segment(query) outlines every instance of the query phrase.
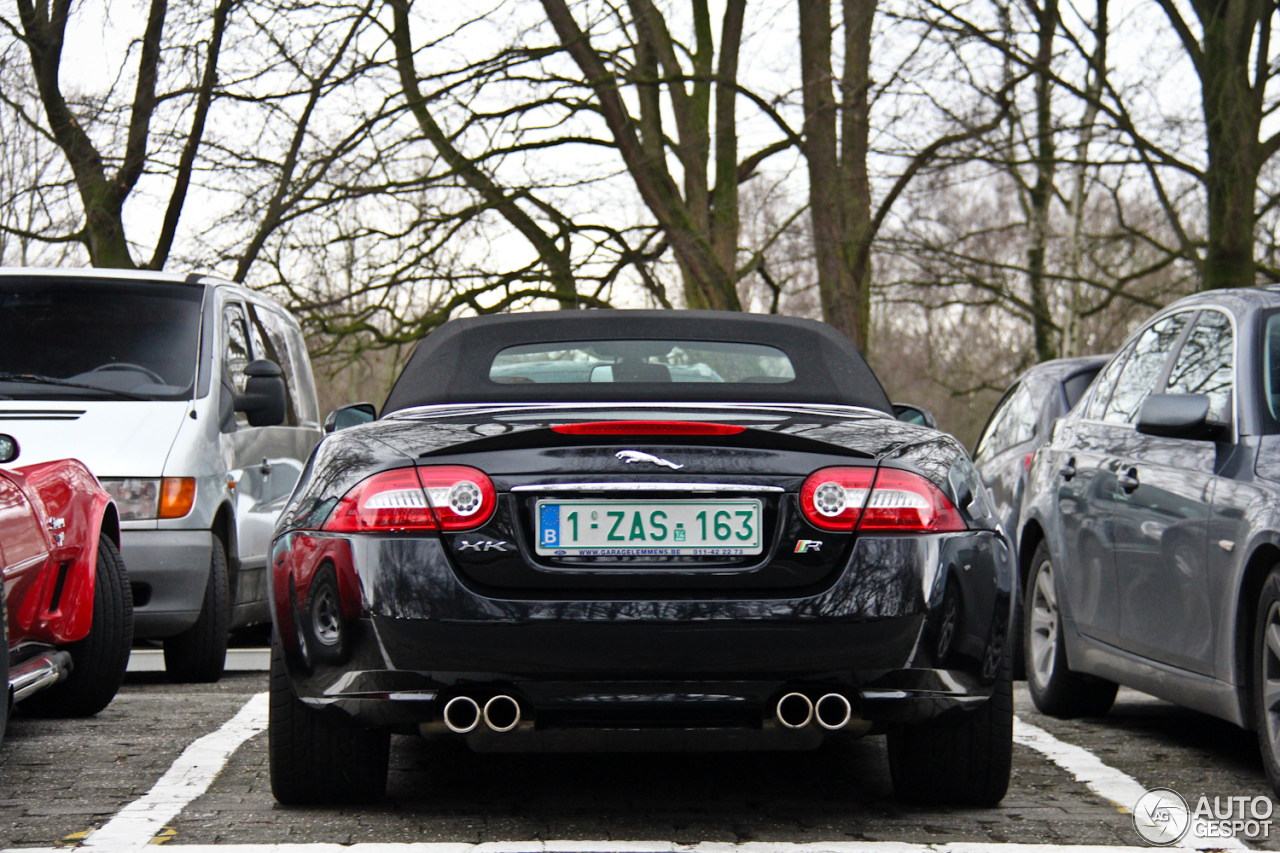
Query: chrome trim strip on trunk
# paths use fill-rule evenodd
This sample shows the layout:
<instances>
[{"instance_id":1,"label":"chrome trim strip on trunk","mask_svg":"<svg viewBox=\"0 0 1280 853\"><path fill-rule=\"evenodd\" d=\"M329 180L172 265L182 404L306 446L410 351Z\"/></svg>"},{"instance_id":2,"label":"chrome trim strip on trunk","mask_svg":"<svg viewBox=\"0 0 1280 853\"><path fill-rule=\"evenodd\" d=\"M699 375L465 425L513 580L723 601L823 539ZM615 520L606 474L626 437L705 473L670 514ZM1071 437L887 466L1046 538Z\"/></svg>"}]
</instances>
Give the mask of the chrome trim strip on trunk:
<instances>
[{"instance_id":1,"label":"chrome trim strip on trunk","mask_svg":"<svg viewBox=\"0 0 1280 853\"><path fill-rule=\"evenodd\" d=\"M663 482L606 482L572 483L528 484L511 487L510 492L608 492L612 491L623 492L655 491L666 492L705 493L728 492L751 493L784 493L785 489L777 486L711 483L679 482L661 481Z\"/></svg>"},{"instance_id":2,"label":"chrome trim strip on trunk","mask_svg":"<svg viewBox=\"0 0 1280 853\"><path fill-rule=\"evenodd\" d=\"M399 410L379 420L396 420L453 417L458 415L485 416L504 416L502 420L519 420L530 414L541 412L594 412L614 410L622 412L643 411L678 411L685 412L701 410L717 420L730 421L746 421L757 420L761 414L782 416L779 420L795 415L821 415L846 418L895 420L892 415L876 409L838 404L764 403L739 402L735 403L634 403L620 402L610 403L590 402L552 403L500 403L465 404L461 403L433 404ZM557 420L553 415L543 420Z\"/></svg>"}]
</instances>

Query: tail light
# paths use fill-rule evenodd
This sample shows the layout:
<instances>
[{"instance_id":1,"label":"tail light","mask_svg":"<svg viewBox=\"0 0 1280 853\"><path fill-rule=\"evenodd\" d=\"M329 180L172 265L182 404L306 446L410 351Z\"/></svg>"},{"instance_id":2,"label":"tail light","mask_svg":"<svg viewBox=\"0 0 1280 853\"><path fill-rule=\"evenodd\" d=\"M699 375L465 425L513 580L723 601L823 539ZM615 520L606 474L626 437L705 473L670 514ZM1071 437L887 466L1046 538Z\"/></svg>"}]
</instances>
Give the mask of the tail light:
<instances>
[{"instance_id":1,"label":"tail light","mask_svg":"<svg viewBox=\"0 0 1280 853\"><path fill-rule=\"evenodd\" d=\"M953 532L966 530L967 526L958 511L940 490L926 478L909 472L892 469L849 468L827 468L809 475L801 490L801 507L806 518L818 528L835 531L908 532L916 533Z\"/></svg>"},{"instance_id":2,"label":"tail light","mask_svg":"<svg viewBox=\"0 0 1280 853\"><path fill-rule=\"evenodd\" d=\"M334 532L400 532L442 530L466 530L481 526L489 520L496 506L496 491L489 477L477 469L463 466L424 466L417 468L396 469L372 476L353 487L340 501L321 529Z\"/></svg>"},{"instance_id":3,"label":"tail light","mask_svg":"<svg viewBox=\"0 0 1280 853\"><path fill-rule=\"evenodd\" d=\"M819 470L807 478L801 490L801 507L806 518L813 524L821 529L833 531L852 531L858 522L876 473L874 468L852 468L838 467Z\"/></svg>"},{"instance_id":4,"label":"tail light","mask_svg":"<svg viewBox=\"0 0 1280 853\"><path fill-rule=\"evenodd\" d=\"M660 435L683 436L720 436L735 435L745 431L746 426L703 422L667 421L599 421L568 424L555 424L550 427L556 433L570 435Z\"/></svg>"},{"instance_id":5,"label":"tail light","mask_svg":"<svg viewBox=\"0 0 1280 853\"><path fill-rule=\"evenodd\" d=\"M489 520L496 507L496 491L490 478L480 470L464 466L423 466L416 469L428 499L441 528L446 531L468 530L481 526Z\"/></svg>"}]
</instances>

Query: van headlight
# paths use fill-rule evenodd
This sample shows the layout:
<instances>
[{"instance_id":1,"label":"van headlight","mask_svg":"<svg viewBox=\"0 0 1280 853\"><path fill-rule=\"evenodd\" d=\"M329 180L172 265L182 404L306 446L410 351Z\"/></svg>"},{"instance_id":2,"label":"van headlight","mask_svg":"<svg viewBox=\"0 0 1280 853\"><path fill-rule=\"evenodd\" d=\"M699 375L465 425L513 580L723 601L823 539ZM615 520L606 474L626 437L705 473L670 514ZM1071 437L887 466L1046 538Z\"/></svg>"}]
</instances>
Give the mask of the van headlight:
<instances>
[{"instance_id":1,"label":"van headlight","mask_svg":"<svg viewBox=\"0 0 1280 853\"><path fill-rule=\"evenodd\" d=\"M115 502L121 520L147 520L159 518L179 518L188 514L194 504L195 492L195 479L183 477L167 477L163 478L110 478L100 479L101 485Z\"/></svg>"},{"instance_id":2,"label":"van headlight","mask_svg":"<svg viewBox=\"0 0 1280 853\"><path fill-rule=\"evenodd\" d=\"M102 487L114 500L121 520L156 519L158 514L161 482L160 478L112 478L100 480Z\"/></svg>"}]
</instances>

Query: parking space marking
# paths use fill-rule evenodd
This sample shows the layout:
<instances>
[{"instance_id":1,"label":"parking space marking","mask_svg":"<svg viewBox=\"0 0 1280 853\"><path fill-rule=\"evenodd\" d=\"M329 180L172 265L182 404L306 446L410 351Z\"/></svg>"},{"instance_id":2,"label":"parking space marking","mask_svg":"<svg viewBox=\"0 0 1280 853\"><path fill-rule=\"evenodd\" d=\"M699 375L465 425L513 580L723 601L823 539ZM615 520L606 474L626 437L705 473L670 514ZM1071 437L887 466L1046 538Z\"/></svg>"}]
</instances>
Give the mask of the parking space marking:
<instances>
[{"instance_id":1,"label":"parking space marking","mask_svg":"<svg viewBox=\"0 0 1280 853\"><path fill-rule=\"evenodd\" d=\"M986 853L1133 853L1150 848L1086 845L963 842L923 844L900 842L705 842L690 844L644 841L533 841L458 843L443 842L334 844L325 842L281 844L174 845L185 853L414 853ZM124 807L102 827L86 835L81 846L101 850L139 850L152 844L158 833L189 804L205 793L241 745L267 728L268 693L255 693L223 727L190 743L148 793ZM1106 764L1086 749L1061 741L1044 730L1014 716L1014 741L1047 757L1094 792L1115 804L1125 814L1146 790L1136 779ZM1230 838L1213 840L1211 847L1178 847L1165 849L1186 850L1249 849L1243 842ZM21 853L45 853L41 848L21 848ZM1187 838L1198 838L1193 827Z\"/></svg>"},{"instance_id":2,"label":"parking space marking","mask_svg":"<svg viewBox=\"0 0 1280 853\"><path fill-rule=\"evenodd\" d=\"M270 650L266 648L234 648L227 650L224 667L227 672L269 671ZM127 672L165 672L163 651L159 649L132 649L127 668Z\"/></svg>"},{"instance_id":3,"label":"parking space marking","mask_svg":"<svg viewBox=\"0 0 1280 853\"><path fill-rule=\"evenodd\" d=\"M87 836L81 846L112 850L145 846L162 830L167 822L176 816L192 801L204 794L238 748L247 740L267 728L268 694L264 692L255 695L221 728L196 740L188 746L147 794L124 807L107 823Z\"/></svg>"},{"instance_id":4,"label":"parking space marking","mask_svg":"<svg viewBox=\"0 0 1280 853\"><path fill-rule=\"evenodd\" d=\"M627 841L552 841L461 843L440 842L339 844L335 843L251 844L169 844L168 849L185 853L1149 853L1154 849L1170 850L1176 853L1210 853L1224 848L1219 844L1204 848L1174 847L1159 848L1122 846L962 842L927 844L914 844L902 842L705 842L689 844L674 842ZM2 853L67 853L66 848L17 848ZM112 845L112 850L130 850L140 853L145 847Z\"/></svg>"},{"instance_id":5,"label":"parking space marking","mask_svg":"<svg viewBox=\"0 0 1280 853\"><path fill-rule=\"evenodd\" d=\"M1134 778L1104 763L1096 756L1084 748L1061 741L1046 731L1014 716L1014 741L1044 755L1095 793L1115 803L1124 813L1128 813L1147 789ZM1251 849L1237 838L1221 838L1214 841L1213 849ZM1204 831L1197 832L1197 828L1205 828L1205 819L1192 816L1187 838L1205 838Z\"/></svg>"}]
</instances>

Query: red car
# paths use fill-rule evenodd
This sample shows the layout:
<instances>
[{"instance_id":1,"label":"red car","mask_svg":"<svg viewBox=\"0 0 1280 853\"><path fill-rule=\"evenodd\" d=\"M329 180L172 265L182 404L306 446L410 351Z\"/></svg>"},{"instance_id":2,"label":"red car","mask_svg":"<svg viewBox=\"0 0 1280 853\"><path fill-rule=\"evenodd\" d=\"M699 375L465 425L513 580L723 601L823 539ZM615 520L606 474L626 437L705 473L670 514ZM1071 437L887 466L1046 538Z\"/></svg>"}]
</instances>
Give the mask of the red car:
<instances>
[{"instance_id":1,"label":"red car","mask_svg":"<svg viewBox=\"0 0 1280 853\"><path fill-rule=\"evenodd\" d=\"M4 626L8 654L0 658L0 683L7 683L7 698L0 702L0 740L12 705L22 701L24 710L45 716L78 716L95 714L109 704L122 682L132 643L132 598L126 570L118 550L119 522L115 505L93 475L77 460L61 460L23 467L0 469L0 572L4 578L0 596L0 625ZM0 434L0 464L12 463L19 455L18 443L11 436Z\"/></svg>"}]
</instances>

